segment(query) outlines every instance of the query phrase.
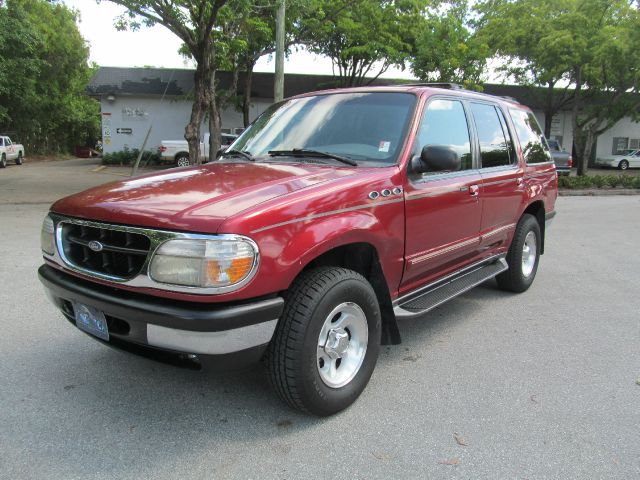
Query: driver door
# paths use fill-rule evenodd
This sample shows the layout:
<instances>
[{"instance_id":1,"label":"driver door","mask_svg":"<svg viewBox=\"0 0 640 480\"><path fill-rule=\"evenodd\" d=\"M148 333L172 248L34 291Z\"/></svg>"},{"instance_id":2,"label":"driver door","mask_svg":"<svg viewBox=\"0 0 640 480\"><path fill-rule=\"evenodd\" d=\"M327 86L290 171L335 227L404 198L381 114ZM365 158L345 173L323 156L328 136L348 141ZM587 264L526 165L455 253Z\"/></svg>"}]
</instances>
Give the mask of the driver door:
<instances>
[{"instance_id":1,"label":"driver door","mask_svg":"<svg viewBox=\"0 0 640 480\"><path fill-rule=\"evenodd\" d=\"M465 107L459 99L436 97L429 100L425 108L420 128L416 137L412 151L418 154L425 145L437 145L449 147L458 153L461 163L459 170L446 172L429 172L417 175L409 173L405 188L406 214L405 270L400 290L401 295L432 281L473 261L479 255L481 217L482 209L479 186L481 178L474 160L472 136Z\"/></svg>"}]
</instances>

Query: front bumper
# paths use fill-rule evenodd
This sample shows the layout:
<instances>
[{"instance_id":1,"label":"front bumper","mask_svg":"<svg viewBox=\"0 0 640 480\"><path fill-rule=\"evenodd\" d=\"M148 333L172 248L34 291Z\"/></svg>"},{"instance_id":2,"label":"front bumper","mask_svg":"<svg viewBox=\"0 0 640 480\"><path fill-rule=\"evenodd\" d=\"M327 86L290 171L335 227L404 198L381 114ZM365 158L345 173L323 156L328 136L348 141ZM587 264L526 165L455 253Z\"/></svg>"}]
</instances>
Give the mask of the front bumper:
<instances>
[{"instance_id":1,"label":"front bumper","mask_svg":"<svg viewBox=\"0 0 640 480\"><path fill-rule=\"evenodd\" d=\"M49 297L71 323L75 324L73 302L89 305L105 314L109 331L109 345L121 349L169 363L195 368L205 366L220 370L241 368L260 359L270 341L283 308L284 300L280 297L228 304L207 304L183 302L137 294L85 281L44 264L38 271L40 279Z\"/></svg>"}]
</instances>

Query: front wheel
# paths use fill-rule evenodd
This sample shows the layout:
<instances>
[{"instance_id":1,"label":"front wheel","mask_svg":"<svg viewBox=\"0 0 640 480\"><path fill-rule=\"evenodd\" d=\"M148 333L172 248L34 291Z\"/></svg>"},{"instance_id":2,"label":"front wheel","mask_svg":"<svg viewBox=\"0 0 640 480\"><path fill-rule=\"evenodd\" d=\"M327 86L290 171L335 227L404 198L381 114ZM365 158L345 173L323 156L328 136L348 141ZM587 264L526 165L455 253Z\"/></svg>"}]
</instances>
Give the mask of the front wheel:
<instances>
[{"instance_id":1,"label":"front wheel","mask_svg":"<svg viewBox=\"0 0 640 480\"><path fill-rule=\"evenodd\" d=\"M16 165L22 165L23 163L23 156L22 152L19 152L17 157L15 161Z\"/></svg>"},{"instance_id":2,"label":"front wheel","mask_svg":"<svg viewBox=\"0 0 640 480\"><path fill-rule=\"evenodd\" d=\"M5 168L7 164L6 158L6 154L3 153L0 158L0 168Z\"/></svg>"},{"instance_id":3,"label":"front wheel","mask_svg":"<svg viewBox=\"0 0 640 480\"><path fill-rule=\"evenodd\" d=\"M190 166L190 160L188 155L184 154L179 154L176 158L176 166L179 167L185 167Z\"/></svg>"},{"instance_id":4,"label":"front wheel","mask_svg":"<svg viewBox=\"0 0 640 480\"><path fill-rule=\"evenodd\" d=\"M508 270L500 274L496 277L498 284L501 289L519 293L526 291L533 283L537 270L539 261L541 245L541 233L540 226L536 218L532 215L528 214L524 214L518 224L510 247L507 256Z\"/></svg>"},{"instance_id":5,"label":"front wheel","mask_svg":"<svg viewBox=\"0 0 640 480\"><path fill-rule=\"evenodd\" d=\"M619 163L618 168L621 170L626 170L629 168L629 164L627 160L623 160Z\"/></svg>"},{"instance_id":6,"label":"front wheel","mask_svg":"<svg viewBox=\"0 0 640 480\"><path fill-rule=\"evenodd\" d=\"M331 415L351 405L364 390L373 372L380 348L381 316L378 300L369 282L358 273L343 268L331 267L322 267L305 272L295 281L285 296L285 308L267 353L267 363L270 381L279 397L293 408L320 416Z\"/></svg>"}]
</instances>

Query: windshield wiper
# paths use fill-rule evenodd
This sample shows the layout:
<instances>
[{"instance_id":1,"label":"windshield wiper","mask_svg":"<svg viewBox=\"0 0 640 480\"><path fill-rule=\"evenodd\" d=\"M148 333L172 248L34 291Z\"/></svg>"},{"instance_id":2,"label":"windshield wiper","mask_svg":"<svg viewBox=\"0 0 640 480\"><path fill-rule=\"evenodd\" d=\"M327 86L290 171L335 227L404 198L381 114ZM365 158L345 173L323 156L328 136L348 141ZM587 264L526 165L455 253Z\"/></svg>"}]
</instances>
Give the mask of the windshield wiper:
<instances>
[{"instance_id":1,"label":"windshield wiper","mask_svg":"<svg viewBox=\"0 0 640 480\"><path fill-rule=\"evenodd\" d=\"M326 152L315 150L298 148L294 148L290 150L272 150L268 152L269 155L274 156L316 156L326 158L330 158L352 166L358 166L357 162L349 158L333 154Z\"/></svg>"},{"instance_id":2,"label":"windshield wiper","mask_svg":"<svg viewBox=\"0 0 640 480\"><path fill-rule=\"evenodd\" d=\"M239 150L231 149L233 150L228 150L220 154L221 157L232 156L241 156L250 161L255 161L255 158L248 152Z\"/></svg>"}]
</instances>

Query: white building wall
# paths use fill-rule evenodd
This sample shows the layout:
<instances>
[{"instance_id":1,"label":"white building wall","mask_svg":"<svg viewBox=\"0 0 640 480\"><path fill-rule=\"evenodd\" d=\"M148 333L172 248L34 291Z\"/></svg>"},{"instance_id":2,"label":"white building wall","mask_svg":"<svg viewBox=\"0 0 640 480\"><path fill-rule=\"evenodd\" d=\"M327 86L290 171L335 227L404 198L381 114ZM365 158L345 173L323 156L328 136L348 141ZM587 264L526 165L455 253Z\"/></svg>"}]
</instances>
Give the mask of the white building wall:
<instances>
[{"instance_id":1,"label":"white building wall","mask_svg":"<svg viewBox=\"0 0 640 480\"><path fill-rule=\"evenodd\" d=\"M163 99L152 97L128 96L120 96L109 102L104 96L101 100L102 132L103 149L104 153L111 153L128 149L141 148L150 126L151 132L145 149L153 151L157 150L162 140L175 140L184 138L184 129L190 118L192 102L187 100ZM232 109L228 109L222 112L222 128L243 128L242 112ZM255 99L251 104L250 119L252 120L266 109L272 102L268 99ZM201 128L204 135L207 125L206 121Z\"/></svg>"},{"instance_id":2,"label":"white building wall","mask_svg":"<svg viewBox=\"0 0 640 480\"><path fill-rule=\"evenodd\" d=\"M619 121L611 128L598 137L596 148L596 158L607 157L612 155L614 138L624 138L640 140L640 123L632 121L631 117L626 117ZM572 147L573 140L572 119L572 115L570 111L563 111L556 115L552 126L551 137L561 136L564 149L570 152ZM542 128L544 125L544 113L541 111L534 111L536 116Z\"/></svg>"},{"instance_id":3,"label":"white building wall","mask_svg":"<svg viewBox=\"0 0 640 480\"><path fill-rule=\"evenodd\" d=\"M640 123L634 122L628 117L626 117L619 121L609 130L599 136L597 145L596 154L596 158L604 157L608 157L612 155L613 147L613 139L621 137L631 139L640 139Z\"/></svg>"}]
</instances>

